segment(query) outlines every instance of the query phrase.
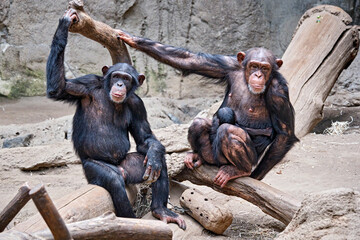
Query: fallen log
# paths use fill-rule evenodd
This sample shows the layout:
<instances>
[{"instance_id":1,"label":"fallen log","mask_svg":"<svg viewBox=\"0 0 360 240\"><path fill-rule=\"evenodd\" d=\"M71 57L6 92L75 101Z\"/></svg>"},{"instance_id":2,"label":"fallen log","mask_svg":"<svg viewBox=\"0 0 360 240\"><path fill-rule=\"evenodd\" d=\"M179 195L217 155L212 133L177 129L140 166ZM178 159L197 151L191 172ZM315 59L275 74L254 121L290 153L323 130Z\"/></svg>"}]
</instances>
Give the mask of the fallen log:
<instances>
[{"instance_id":1,"label":"fallen log","mask_svg":"<svg viewBox=\"0 0 360 240\"><path fill-rule=\"evenodd\" d=\"M89 240L106 239L124 239L159 240L163 240L172 239L172 232L169 226L165 223L158 220L146 220L140 219L120 218L116 217L114 213L107 213L102 216L84 221L72 223L67 225L73 239L85 239ZM48 230L44 230L33 234L33 235L47 239L51 239L51 232Z\"/></svg>"},{"instance_id":2,"label":"fallen log","mask_svg":"<svg viewBox=\"0 0 360 240\"><path fill-rule=\"evenodd\" d=\"M225 207L208 198L198 191L191 189L186 189L182 194L180 198L180 202L181 206L187 210L186 213L188 214L201 224L204 228L213 232L217 234L221 234L231 225L233 218L231 211Z\"/></svg>"},{"instance_id":3,"label":"fallen log","mask_svg":"<svg viewBox=\"0 0 360 240\"><path fill-rule=\"evenodd\" d=\"M106 47L110 54L112 59L113 65L120 62L125 63L132 64L130 56L126 47L122 40L118 36L117 32L112 28L106 24L92 19L84 10L84 5L82 0L73 0L69 2L68 8L72 8L75 9L78 15L79 21L71 25L69 31L74 33L78 33L84 36L97 42Z\"/></svg>"},{"instance_id":4,"label":"fallen log","mask_svg":"<svg viewBox=\"0 0 360 240\"><path fill-rule=\"evenodd\" d=\"M54 202L54 203L65 223L70 223L74 222L88 219L100 216L105 212L114 211L112 200L109 193L105 189L101 187L89 184L89 185L83 187L61 198ZM27 220L16 225L14 229L18 231L23 232L31 233L45 229L47 226L40 214L36 214ZM136 186L126 186L127 194L131 203L134 203L137 192Z\"/></svg>"},{"instance_id":5,"label":"fallen log","mask_svg":"<svg viewBox=\"0 0 360 240\"><path fill-rule=\"evenodd\" d=\"M16 195L10 202L3 210L0 214L0 232L2 232L13 219L17 214L25 205L30 199L29 193L30 189L27 183L26 183L22 186L21 186Z\"/></svg>"},{"instance_id":6,"label":"fallen log","mask_svg":"<svg viewBox=\"0 0 360 240\"><path fill-rule=\"evenodd\" d=\"M43 184L39 184L32 189L29 194L34 202L41 215L45 221L51 232L51 236L56 240L72 240L71 236L64 222L47 192Z\"/></svg>"},{"instance_id":7,"label":"fallen log","mask_svg":"<svg viewBox=\"0 0 360 240\"><path fill-rule=\"evenodd\" d=\"M222 188L214 184L213 180L218 172L218 168L214 166L203 165L193 170L185 169L178 175L174 177L175 180L180 181L188 180L195 184L208 186L219 192L229 195L240 197L259 207L263 212L279 220L287 225L291 220L295 213L300 207L300 201L289 195L262 182L248 177L239 178L229 182Z\"/></svg>"},{"instance_id":8,"label":"fallen log","mask_svg":"<svg viewBox=\"0 0 360 240\"><path fill-rule=\"evenodd\" d=\"M321 120L323 116L323 109L324 103L338 77L345 67L346 69L356 56L359 48L359 41L358 26L351 26L352 18L344 11L338 7L327 5L321 5L306 11L300 20L292 40L282 58L284 63L281 68L280 71L289 82L289 90L290 98L295 110L295 133L298 137L302 137L311 131Z\"/></svg>"}]
</instances>

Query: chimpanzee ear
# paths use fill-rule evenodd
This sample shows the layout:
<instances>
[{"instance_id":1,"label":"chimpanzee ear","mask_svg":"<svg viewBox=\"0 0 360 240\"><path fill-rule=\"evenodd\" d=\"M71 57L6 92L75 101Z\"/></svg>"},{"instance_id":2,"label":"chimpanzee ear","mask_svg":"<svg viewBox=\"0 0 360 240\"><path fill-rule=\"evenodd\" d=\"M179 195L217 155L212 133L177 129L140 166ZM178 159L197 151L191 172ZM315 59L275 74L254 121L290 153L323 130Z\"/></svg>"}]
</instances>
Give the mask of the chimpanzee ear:
<instances>
[{"instance_id":1,"label":"chimpanzee ear","mask_svg":"<svg viewBox=\"0 0 360 240\"><path fill-rule=\"evenodd\" d=\"M282 66L283 62L281 59L276 59L276 62L279 68Z\"/></svg>"},{"instance_id":2,"label":"chimpanzee ear","mask_svg":"<svg viewBox=\"0 0 360 240\"><path fill-rule=\"evenodd\" d=\"M140 87L143 83L145 79L145 76L143 74L139 74L138 79Z\"/></svg>"},{"instance_id":3,"label":"chimpanzee ear","mask_svg":"<svg viewBox=\"0 0 360 240\"><path fill-rule=\"evenodd\" d=\"M102 71L104 77L105 76L109 68L110 67L106 65L102 67Z\"/></svg>"},{"instance_id":4,"label":"chimpanzee ear","mask_svg":"<svg viewBox=\"0 0 360 240\"><path fill-rule=\"evenodd\" d=\"M245 53L240 51L239 53L238 51L237 58L240 64L242 64L242 60L243 61L245 57Z\"/></svg>"}]
</instances>

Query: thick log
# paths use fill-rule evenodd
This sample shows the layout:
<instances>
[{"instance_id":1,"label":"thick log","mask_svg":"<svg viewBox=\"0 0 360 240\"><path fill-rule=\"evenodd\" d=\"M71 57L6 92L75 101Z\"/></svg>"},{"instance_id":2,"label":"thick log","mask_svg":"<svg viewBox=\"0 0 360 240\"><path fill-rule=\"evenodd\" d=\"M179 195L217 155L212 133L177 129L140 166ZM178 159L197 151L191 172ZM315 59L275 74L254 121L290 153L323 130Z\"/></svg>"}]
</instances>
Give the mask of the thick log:
<instances>
[{"instance_id":1,"label":"thick log","mask_svg":"<svg viewBox=\"0 0 360 240\"><path fill-rule=\"evenodd\" d=\"M112 59L113 64L119 63L119 62L131 64L131 59L127 49L123 41L119 39L116 31L112 28L106 24L92 19L84 10L84 5L82 0L74 0L69 2L69 8L72 8L76 10L78 15L79 21L71 25L70 32L82 34L84 36L97 42L106 47L110 54Z\"/></svg>"},{"instance_id":2,"label":"thick log","mask_svg":"<svg viewBox=\"0 0 360 240\"><path fill-rule=\"evenodd\" d=\"M163 240L172 239L172 232L169 226L165 223L158 220L128 219L130 218L117 218L114 213L107 213L100 217L79 222L72 223L67 225L73 239L85 239L89 240L106 239L127 239L158 240ZM39 232L33 234L46 239L52 239L50 231L46 230Z\"/></svg>"},{"instance_id":3,"label":"thick log","mask_svg":"<svg viewBox=\"0 0 360 240\"><path fill-rule=\"evenodd\" d=\"M30 189L27 183L26 183L22 186L21 186L16 195L10 202L3 210L0 214L0 232L4 231L6 227L13 219L17 214L25 205L30 199L29 193Z\"/></svg>"},{"instance_id":4,"label":"thick log","mask_svg":"<svg viewBox=\"0 0 360 240\"><path fill-rule=\"evenodd\" d=\"M357 54L359 46L359 38L357 26L352 27L348 25L352 22L351 17L340 8L334 6L322 5L313 8L307 11L300 20L296 31L292 40L282 58L284 63L280 70L289 83L289 88L290 98L295 110L295 132L298 137L302 137L311 131L315 125L323 118L323 107L326 99L341 72L353 61Z\"/></svg>"},{"instance_id":5,"label":"thick log","mask_svg":"<svg viewBox=\"0 0 360 240\"><path fill-rule=\"evenodd\" d=\"M109 193L105 189L98 186L92 185L88 185L71 193L55 201L55 205L57 208L62 218L64 219L65 223L70 223L74 222L88 219L100 216L105 212L114 211L112 200ZM36 214L27 220L18 224L13 228L19 231L24 232L31 233L45 229L47 226L40 214ZM134 203L137 192L136 186L127 186L127 192L130 202Z\"/></svg>"},{"instance_id":6,"label":"thick log","mask_svg":"<svg viewBox=\"0 0 360 240\"><path fill-rule=\"evenodd\" d=\"M64 222L47 192L43 184L39 184L32 189L29 193L36 206L49 228L51 232L51 236L56 240L72 240L71 236Z\"/></svg>"},{"instance_id":7,"label":"thick log","mask_svg":"<svg viewBox=\"0 0 360 240\"><path fill-rule=\"evenodd\" d=\"M217 234L221 234L231 225L233 218L232 214L228 208L224 206L218 204L214 201L208 198L198 191L192 189L188 189L183 192L180 198L180 203L183 208L187 209L186 213L188 214L201 224L204 228L213 232Z\"/></svg>"},{"instance_id":8,"label":"thick log","mask_svg":"<svg viewBox=\"0 0 360 240\"><path fill-rule=\"evenodd\" d=\"M193 170L185 169L173 179L180 181L188 180L195 184L204 185L208 186L219 192L226 194L240 197L259 207L263 212L279 220L287 225L291 220L295 213L300 208L300 201L289 195L262 182L248 177L239 178L229 182L222 188L214 184L213 180L218 172L218 168L214 166L203 165Z\"/></svg>"}]
</instances>

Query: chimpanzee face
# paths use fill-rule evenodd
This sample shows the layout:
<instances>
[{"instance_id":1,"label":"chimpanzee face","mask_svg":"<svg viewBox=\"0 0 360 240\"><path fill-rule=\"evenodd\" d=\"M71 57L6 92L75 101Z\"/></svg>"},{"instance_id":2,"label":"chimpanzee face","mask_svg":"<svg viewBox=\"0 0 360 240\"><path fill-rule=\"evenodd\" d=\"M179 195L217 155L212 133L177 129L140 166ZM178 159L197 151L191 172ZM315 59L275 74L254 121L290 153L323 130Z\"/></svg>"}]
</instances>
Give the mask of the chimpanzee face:
<instances>
[{"instance_id":1,"label":"chimpanzee face","mask_svg":"<svg viewBox=\"0 0 360 240\"><path fill-rule=\"evenodd\" d=\"M132 94L133 94L137 87L141 85L145 79L144 75L138 73L131 65L124 63L119 63L110 67L104 66L102 70L104 75L105 81L105 90L109 92L109 96L112 101L116 103L122 103Z\"/></svg>"},{"instance_id":2,"label":"chimpanzee face","mask_svg":"<svg viewBox=\"0 0 360 240\"><path fill-rule=\"evenodd\" d=\"M111 73L111 77L110 84L111 87L109 95L111 100L116 103L121 103L126 99L127 93L132 88L133 84L133 79L131 75L125 72L119 71L115 71Z\"/></svg>"},{"instance_id":3,"label":"chimpanzee face","mask_svg":"<svg viewBox=\"0 0 360 240\"><path fill-rule=\"evenodd\" d=\"M251 93L256 94L260 94L264 92L266 88L266 84L270 77L271 70L272 70L270 62L254 60L250 60L247 65L246 68L246 74L245 74L247 78L248 87Z\"/></svg>"},{"instance_id":4,"label":"chimpanzee face","mask_svg":"<svg viewBox=\"0 0 360 240\"><path fill-rule=\"evenodd\" d=\"M246 54L240 51L237 56L239 63L244 66L244 74L245 80L248 85L249 91L253 94L259 94L264 93L271 80L270 80L272 72L276 70L281 67L282 63L282 59L276 59L272 53L272 52L266 49L262 48L254 48L247 51Z\"/></svg>"}]
</instances>

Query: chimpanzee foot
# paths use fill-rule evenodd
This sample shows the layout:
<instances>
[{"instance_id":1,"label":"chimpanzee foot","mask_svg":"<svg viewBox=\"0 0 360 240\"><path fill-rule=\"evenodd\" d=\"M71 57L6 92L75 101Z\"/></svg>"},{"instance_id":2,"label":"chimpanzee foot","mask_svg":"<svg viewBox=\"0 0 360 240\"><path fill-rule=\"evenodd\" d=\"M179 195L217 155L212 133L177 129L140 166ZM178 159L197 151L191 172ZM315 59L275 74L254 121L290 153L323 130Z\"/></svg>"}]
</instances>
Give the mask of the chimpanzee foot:
<instances>
[{"instance_id":1,"label":"chimpanzee foot","mask_svg":"<svg viewBox=\"0 0 360 240\"><path fill-rule=\"evenodd\" d=\"M173 212L166 208L157 208L152 211L152 215L157 218L164 222L169 223L174 223L178 224L179 227L184 230L186 229L186 224L184 220L177 214Z\"/></svg>"},{"instance_id":2,"label":"chimpanzee foot","mask_svg":"<svg viewBox=\"0 0 360 240\"><path fill-rule=\"evenodd\" d=\"M190 169L196 168L202 165L203 162L201 158L198 154L189 152L186 156L184 160L185 165Z\"/></svg>"},{"instance_id":3,"label":"chimpanzee foot","mask_svg":"<svg viewBox=\"0 0 360 240\"><path fill-rule=\"evenodd\" d=\"M249 176L250 176L251 172L245 172L240 170L236 167L232 165L224 165L222 166L221 166L215 178L214 179L214 183L222 188L226 185L229 180L235 179L240 177Z\"/></svg>"}]
</instances>

